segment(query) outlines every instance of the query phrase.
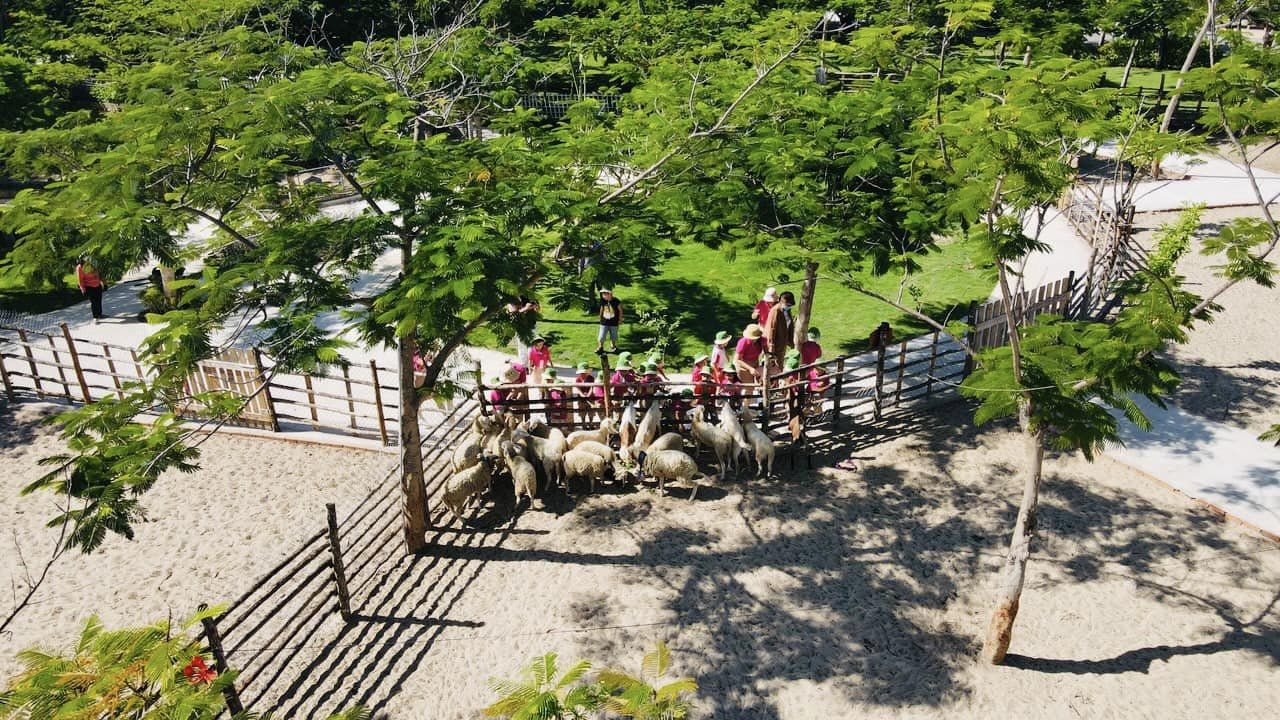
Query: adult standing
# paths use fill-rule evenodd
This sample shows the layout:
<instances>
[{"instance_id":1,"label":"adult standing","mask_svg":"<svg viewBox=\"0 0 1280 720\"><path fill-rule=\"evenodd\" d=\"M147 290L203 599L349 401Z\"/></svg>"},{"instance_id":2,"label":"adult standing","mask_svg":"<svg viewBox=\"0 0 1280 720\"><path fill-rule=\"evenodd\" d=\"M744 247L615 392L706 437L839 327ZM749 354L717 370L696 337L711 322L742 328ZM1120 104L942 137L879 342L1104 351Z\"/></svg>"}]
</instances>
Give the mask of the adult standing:
<instances>
[{"instance_id":1,"label":"adult standing","mask_svg":"<svg viewBox=\"0 0 1280 720\"><path fill-rule=\"evenodd\" d=\"M877 328L872 332L868 340L869 349L874 351L889 347L887 346L893 342L894 334L888 322L881 322Z\"/></svg>"},{"instance_id":2,"label":"adult standing","mask_svg":"<svg viewBox=\"0 0 1280 720\"><path fill-rule=\"evenodd\" d=\"M766 323L772 308L779 302L779 297L776 288L770 287L765 292L761 300L756 303L753 309L751 317L752 320L762 325Z\"/></svg>"},{"instance_id":3,"label":"adult standing","mask_svg":"<svg viewBox=\"0 0 1280 720\"><path fill-rule=\"evenodd\" d=\"M622 304L609 289L600 289L597 311L599 326L597 352L602 352L606 335L611 341L611 351L618 352L618 342L619 330L623 317L623 309Z\"/></svg>"},{"instance_id":4,"label":"adult standing","mask_svg":"<svg viewBox=\"0 0 1280 720\"><path fill-rule=\"evenodd\" d=\"M776 362L781 362L788 349L792 347L794 336L794 318L792 312L795 302L794 296L790 291L782 293L778 303L773 306L769 313L768 320L765 326L765 332L768 344L768 350L773 356Z\"/></svg>"},{"instance_id":5,"label":"adult standing","mask_svg":"<svg viewBox=\"0 0 1280 720\"><path fill-rule=\"evenodd\" d=\"M540 305L534 300L527 296L521 295L513 302L507 304L506 308L512 315L516 332L517 354L521 363L529 364L529 344L525 342L524 338L530 335L537 336L536 327Z\"/></svg>"},{"instance_id":6,"label":"adult standing","mask_svg":"<svg viewBox=\"0 0 1280 720\"><path fill-rule=\"evenodd\" d=\"M82 294L87 295L90 301L91 312L94 323L97 324L104 315L102 308L102 299L105 285L97 269L90 260L84 259L76 266L77 281Z\"/></svg>"},{"instance_id":7,"label":"adult standing","mask_svg":"<svg viewBox=\"0 0 1280 720\"><path fill-rule=\"evenodd\" d=\"M764 332L758 324L750 324L744 329L743 336L736 345L734 364L739 382L746 384L757 384L761 381L760 363L761 357L765 349Z\"/></svg>"}]
</instances>

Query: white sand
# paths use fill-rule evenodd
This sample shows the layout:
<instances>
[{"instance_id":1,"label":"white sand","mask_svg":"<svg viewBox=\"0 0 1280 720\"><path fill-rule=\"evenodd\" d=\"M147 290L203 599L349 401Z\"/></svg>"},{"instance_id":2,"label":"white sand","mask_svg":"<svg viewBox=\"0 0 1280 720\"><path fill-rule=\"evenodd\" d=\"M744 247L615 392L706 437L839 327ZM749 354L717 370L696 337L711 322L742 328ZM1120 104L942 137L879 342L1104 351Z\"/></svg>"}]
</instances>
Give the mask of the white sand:
<instances>
[{"instance_id":1,"label":"white sand","mask_svg":"<svg viewBox=\"0 0 1280 720\"><path fill-rule=\"evenodd\" d=\"M1017 502L1017 436L999 428L975 437L963 408L954 406L924 427L886 425L860 434L825 462L854 453L863 465L857 474L823 470L705 490L695 503L646 491L600 495L536 507L493 531L443 531L436 550L415 559L389 553L385 569L354 600L362 619L343 630L333 621L308 638L290 670L299 688L280 703L279 717L304 718L361 701L391 718L474 718L491 698L485 680L513 674L530 657L547 650L635 669L645 647L664 637L675 652L675 671L699 678L698 718L1117 717L1265 717L1280 703L1280 613L1274 605L1280 582L1280 547L1238 527L1222 524L1188 501L1106 459L1093 466L1075 457L1050 458L1041 525L1009 666L989 669L974 662L989 603L988 583L999 563ZM109 623L132 623L183 611L201 600L231 597L315 528L324 498L350 504L384 473L388 458L259 441L213 440L201 474L164 481L146 501L157 521L141 527L136 542L112 541L99 557L73 559L57 571L41 602L0 645L4 672L12 671L11 652L36 641L54 645L71 637L82 618L96 608ZM54 442L29 422L37 405L5 418L5 483L10 495ZM39 501L23 500L2 511L24 540L43 536Z\"/></svg>"},{"instance_id":2,"label":"white sand","mask_svg":"<svg viewBox=\"0 0 1280 720\"><path fill-rule=\"evenodd\" d=\"M83 621L96 611L108 625L137 624L193 612L201 601L216 604L229 601L249 589L256 579L324 525L324 502L336 502L340 512L364 497L395 463L396 456L348 448L331 448L285 442L215 436L202 446L202 470L192 475L167 474L143 500L151 521L137 525L134 542L112 537L95 555L67 554L54 568L36 598L37 604L25 611L0 641L0 678L16 672L15 652L36 643L56 649L75 637ZM0 612L9 613L11 580L22 591L23 573L14 545L17 541L34 574L40 571L57 535L42 526L54 514L54 499L44 492L19 499L19 489L42 474L36 461L62 448L51 428L38 426L37 419L56 410L55 406L34 403L0 406L0 529L0 582L6 590L0 600Z\"/></svg>"},{"instance_id":3,"label":"white sand","mask_svg":"<svg viewBox=\"0 0 1280 720\"><path fill-rule=\"evenodd\" d=\"M1226 292L1218 302L1224 307L1211 323L1199 323L1186 344L1175 348L1170 355L1183 377L1183 382L1173 400L1184 409L1212 420L1258 432L1280 421L1280 339L1275 324L1280 305L1280 285L1269 289L1250 282L1241 282ZM1191 251L1179 264L1179 271L1186 275L1191 291L1204 295L1219 287L1223 281L1214 275L1213 266L1222 263L1222 259L1202 256L1198 240ZM1237 217L1262 217L1258 208L1207 209L1202 216L1201 238L1219 232L1224 224ZM1136 216L1137 238L1148 248L1154 245L1154 231L1161 225L1176 220L1178 213L1153 213ZM1273 214L1280 217L1280 205L1273 205Z\"/></svg>"}]
</instances>

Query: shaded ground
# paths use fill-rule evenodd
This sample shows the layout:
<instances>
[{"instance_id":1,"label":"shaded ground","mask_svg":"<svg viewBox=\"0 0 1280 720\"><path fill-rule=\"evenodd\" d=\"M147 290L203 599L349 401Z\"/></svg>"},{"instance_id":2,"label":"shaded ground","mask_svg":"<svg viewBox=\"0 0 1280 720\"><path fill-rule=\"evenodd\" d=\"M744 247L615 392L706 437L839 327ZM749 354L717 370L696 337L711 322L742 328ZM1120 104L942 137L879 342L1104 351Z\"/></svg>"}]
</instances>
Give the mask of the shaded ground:
<instances>
[{"instance_id":1,"label":"shaded ground","mask_svg":"<svg viewBox=\"0 0 1280 720\"><path fill-rule=\"evenodd\" d=\"M1262 715L1280 701L1280 611L1280 547L1229 525L1109 460L1092 466L1070 455L1049 460L1039 542L1017 626L1010 666L990 669L973 663L988 607L987 582L1000 562L1018 491L1011 462L1020 455L1016 437L1003 429L974 435L960 406L931 418L897 417L835 445L818 444L820 463L853 455L862 463L859 472L799 471L778 479L709 487L692 503L646 491L606 491L588 498L539 504L510 523L500 522L507 508L485 512L474 527L439 530L429 553L405 559L395 552L355 573L357 621L344 627L328 623L301 650L291 687L282 685L257 710L275 709L284 717L315 717L325 710L363 702L384 717L473 718L491 698L486 680L512 675L529 657L548 651L634 669L644 648L664 637L675 652L676 671L699 678L698 718L938 717L1210 717Z\"/></svg>"}]
</instances>

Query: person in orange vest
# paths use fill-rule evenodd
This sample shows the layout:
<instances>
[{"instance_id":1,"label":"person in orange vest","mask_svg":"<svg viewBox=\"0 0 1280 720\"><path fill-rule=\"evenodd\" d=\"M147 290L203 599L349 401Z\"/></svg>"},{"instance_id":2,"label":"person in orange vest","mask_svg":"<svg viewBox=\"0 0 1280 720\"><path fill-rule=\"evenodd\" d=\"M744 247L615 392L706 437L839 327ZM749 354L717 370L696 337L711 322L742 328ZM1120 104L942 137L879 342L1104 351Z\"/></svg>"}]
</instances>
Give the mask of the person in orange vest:
<instances>
[{"instance_id":1,"label":"person in orange vest","mask_svg":"<svg viewBox=\"0 0 1280 720\"><path fill-rule=\"evenodd\" d=\"M89 259L85 258L76 266L76 273L79 288L83 294L89 297L93 321L96 325L104 316L102 306L103 293L106 287L105 283L102 279L97 268Z\"/></svg>"}]
</instances>

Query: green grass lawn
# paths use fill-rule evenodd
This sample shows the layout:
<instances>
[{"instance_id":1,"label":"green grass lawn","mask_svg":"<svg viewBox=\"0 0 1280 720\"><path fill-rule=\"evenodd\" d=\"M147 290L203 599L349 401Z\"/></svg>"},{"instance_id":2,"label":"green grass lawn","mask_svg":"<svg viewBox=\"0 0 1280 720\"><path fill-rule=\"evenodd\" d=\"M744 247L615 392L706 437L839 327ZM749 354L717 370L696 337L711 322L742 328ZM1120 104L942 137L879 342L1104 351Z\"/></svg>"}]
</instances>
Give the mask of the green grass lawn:
<instances>
[{"instance_id":1,"label":"green grass lawn","mask_svg":"<svg viewBox=\"0 0 1280 720\"><path fill-rule=\"evenodd\" d=\"M1129 88L1146 87L1154 90L1160 87L1161 75L1165 75L1166 88L1171 89L1176 82L1177 70L1158 71L1153 69L1134 67L1131 71L1127 87ZM1105 69L1105 78L1118 87L1123 76L1124 66L1110 66Z\"/></svg>"},{"instance_id":2,"label":"green grass lawn","mask_svg":"<svg viewBox=\"0 0 1280 720\"><path fill-rule=\"evenodd\" d=\"M31 314L37 314L55 311L73 305L84 298L76 287L74 274L69 274L66 287L46 287L34 290L28 288L9 273L4 272L4 267L0 265L0 309L4 309Z\"/></svg>"},{"instance_id":3,"label":"green grass lawn","mask_svg":"<svg viewBox=\"0 0 1280 720\"><path fill-rule=\"evenodd\" d=\"M660 301L682 320L676 336L678 349L671 352L668 367L685 368L694 354L708 349L717 331L726 330L738 338L749 320L753 305L768 285L799 294L800 282L797 276L784 283L779 277L780 265L771 259L774 253L729 259L724 252L699 245L674 245L675 254L662 266L659 275L632 285L613 288L625 307L620 347L633 352L648 352L652 346L650 329L637 323L639 307ZM821 277L816 290L812 324L822 329L824 350L828 356L864 350L868 335L882 321L889 321L901 339L925 331L924 325L879 301L853 292L832 279ZM937 318L958 318L971 300L985 300L995 282L994 271L981 265L975 244L966 242L946 242L938 252L924 258L922 271L909 281L923 291L926 312ZM581 311L558 312L544 305L544 316L537 329L552 342L553 361L564 366L594 357L597 326L594 315ZM866 276L865 285L892 298L897 295L899 277L887 276L876 278ZM910 294L903 293L903 304L911 304Z\"/></svg>"}]
</instances>

